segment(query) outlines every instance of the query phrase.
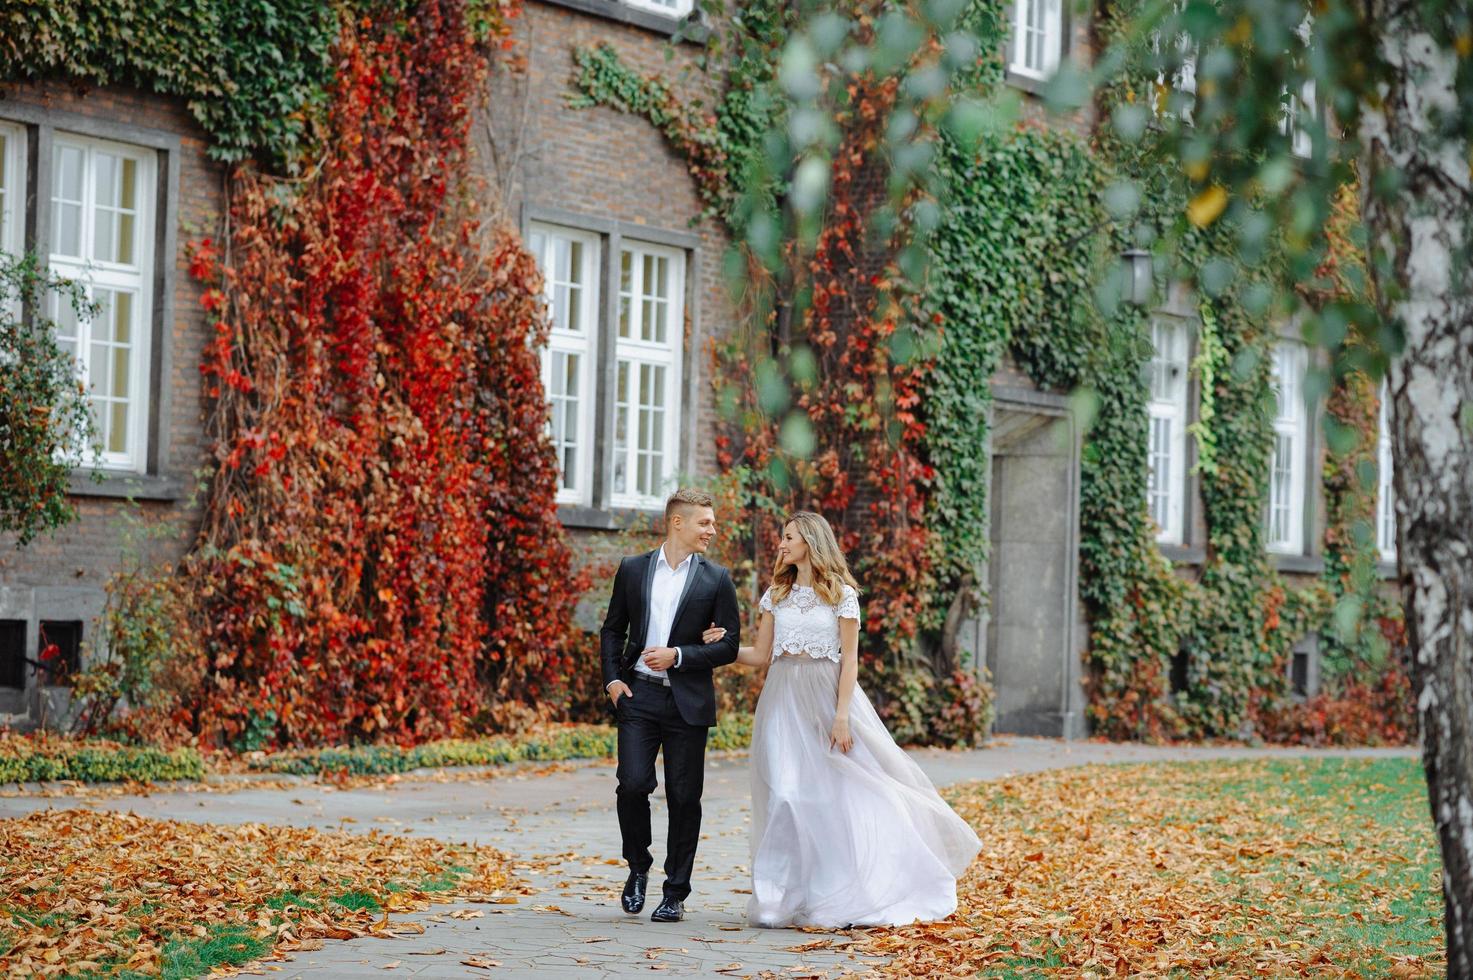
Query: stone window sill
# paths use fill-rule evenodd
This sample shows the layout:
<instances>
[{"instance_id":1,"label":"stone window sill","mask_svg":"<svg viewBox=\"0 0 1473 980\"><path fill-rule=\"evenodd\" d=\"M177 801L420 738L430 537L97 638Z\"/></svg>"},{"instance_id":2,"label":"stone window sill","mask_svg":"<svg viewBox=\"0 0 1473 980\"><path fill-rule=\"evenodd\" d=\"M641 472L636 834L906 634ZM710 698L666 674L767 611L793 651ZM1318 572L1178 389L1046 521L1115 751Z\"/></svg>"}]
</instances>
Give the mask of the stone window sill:
<instances>
[{"instance_id":1,"label":"stone window sill","mask_svg":"<svg viewBox=\"0 0 1473 980\"><path fill-rule=\"evenodd\" d=\"M652 531L660 524L662 514L659 509L645 510L633 508L612 508L604 509L572 504L558 504L558 518L565 528L618 531L644 526Z\"/></svg>"},{"instance_id":2,"label":"stone window sill","mask_svg":"<svg viewBox=\"0 0 1473 980\"><path fill-rule=\"evenodd\" d=\"M67 492L72 497L146 500L151 501L174 502L185 497L183 482L174 478L142 474L103 471L79 470L71 473ZM100 479L94 479L93 472L100 474Z\"/></svg>"},{"instance_id":3,"label":"stone window sill","mask_svg":"<svg viewBox=\"0 0 1473 980\"><path fill-rule=\"evenodd\" d=\"M1271 554L1270 558L1276 570L1282 572L1309 574L1320 574L1324 568L1324 562L1321 556L1311 555Z\"/></svg>"},{"instance_id":4,"label":"stone window sill","mask_svg":"<svg viewBox=\"0 0 1473 980\"><path fill-rule=\"evenodd\" d=\"M700 11L681 18L670 17L629 6L616 0L543 0L543 2L637 27L669 37L675 37L679 32L681 41L696 44L704 44L709 32L707 27L699 21ZM689 23L695 17L696 23Z\"/></svg>"}]
</instances>

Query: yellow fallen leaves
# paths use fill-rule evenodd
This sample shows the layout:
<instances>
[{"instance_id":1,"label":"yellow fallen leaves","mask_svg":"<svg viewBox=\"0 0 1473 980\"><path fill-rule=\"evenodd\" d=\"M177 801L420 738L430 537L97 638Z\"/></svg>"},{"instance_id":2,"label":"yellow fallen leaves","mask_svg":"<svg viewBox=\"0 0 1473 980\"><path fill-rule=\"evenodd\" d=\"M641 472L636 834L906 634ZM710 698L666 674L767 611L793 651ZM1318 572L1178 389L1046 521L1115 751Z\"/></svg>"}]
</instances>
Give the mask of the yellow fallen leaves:
<instances>
[{"instance_id":1,"label":"yellow fallen leaves","mask_svg":"<svg viewBox=\"0 0 1473 980\"><path fill-rule=\"evenodd\" d=\"M62 809L0 821L0 917L0 975L64 975L96 964L156 973L163 947L174 937L202 937L219 928L242 930L279 952L318 947L322 940L418 931L420 927L391 922L388 915L456 899L497 900L512 884L505 856L493 850L383 834L355 834L253 824L226 826L149 819L129 814Z\"/></svg>"},{"instance_id":2,"label":"yellow fallen leaves","mask_svg":"<svg viewBox=\"0 0 1473 980\"><path fill-rule=\"evenodd\" d=\"M983 851L959 885L959 912L946 922L855 932L857 951L896 957L882 972L894 976L924 977L1017 975L1096 976L1138 975L1289 976L1435 975L1444 967L1439 868L1421 774L1415 759L1090 766L969 786L956 795L955 806L979 833Z\"/></svg>"}]
</instances>

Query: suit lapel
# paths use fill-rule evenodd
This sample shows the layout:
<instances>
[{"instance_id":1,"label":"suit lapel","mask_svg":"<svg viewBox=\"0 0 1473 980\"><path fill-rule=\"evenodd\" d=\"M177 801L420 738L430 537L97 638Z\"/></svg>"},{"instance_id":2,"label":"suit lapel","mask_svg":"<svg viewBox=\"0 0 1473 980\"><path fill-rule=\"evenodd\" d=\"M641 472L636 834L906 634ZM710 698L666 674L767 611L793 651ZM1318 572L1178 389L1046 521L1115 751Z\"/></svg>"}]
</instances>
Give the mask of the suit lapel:
<instances>
[{"instance_id":1,"label":"suit lapel","mask_svg":"<svg viewBox=\"0 0 1473 980\"><path fill-rule=\"evenodd\" d=\"M642 586L638 598L641 627L639 634L640 638L639 647L644 648L646 644L650 622L650 604L654 573L656 568L659 551L659 547L646 555L646 566L642 580Z\"/></svg>"},{"instance_id":2,"label":"suit lapel","mask_svg":"<svg viewBox=\"0 0 1473 980\"><path fill-rule=\"evenodd\" d=\"M687 577L671 623L671 634L684 611L687 600L698 577L704 573L706 563L701 555L692 555L692 564Z\"/></svg>"}]
</instances>

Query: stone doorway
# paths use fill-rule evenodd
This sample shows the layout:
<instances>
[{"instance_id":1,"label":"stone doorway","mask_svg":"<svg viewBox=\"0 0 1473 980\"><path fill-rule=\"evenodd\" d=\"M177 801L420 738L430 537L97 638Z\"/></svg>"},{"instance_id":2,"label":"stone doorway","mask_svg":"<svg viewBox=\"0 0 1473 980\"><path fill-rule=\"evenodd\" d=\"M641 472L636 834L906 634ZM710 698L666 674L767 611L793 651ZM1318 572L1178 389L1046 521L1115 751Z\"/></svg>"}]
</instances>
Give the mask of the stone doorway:
<instances>
[{"instance_id":1,"label":"stone doorway","mask_svg":"<svg viewBox=\"0 0 1473 980\"><path fill-rule=\"evenodd\" d=\"M991 430L991 551L982 579L988 584L989 600L979 635L996 694L996 732L1076 738L1087 734L1082 657L1086 633L1078 597L1080 431L1066 396L1026 389L995 388Z\"/></svg>"}]
</instances>

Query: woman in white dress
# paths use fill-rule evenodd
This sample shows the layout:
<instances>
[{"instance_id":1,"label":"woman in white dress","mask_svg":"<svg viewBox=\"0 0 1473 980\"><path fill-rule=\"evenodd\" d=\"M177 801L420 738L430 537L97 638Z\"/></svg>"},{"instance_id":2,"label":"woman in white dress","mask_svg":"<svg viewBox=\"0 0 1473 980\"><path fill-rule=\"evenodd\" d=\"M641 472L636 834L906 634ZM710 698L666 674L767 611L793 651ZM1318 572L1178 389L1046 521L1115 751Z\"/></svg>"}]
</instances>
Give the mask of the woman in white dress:
<instances>
[{"instance_id":1,"label":"woman in white dress","mask_svg":"<svg viewBox=\"0 0 1473 980\"><path fill-rule=\"evenodd\" d=\"M738 662L768 671L755 712L750 758L753 801L749 921L765 927L879 925L944 919L956 909L956 882L981 847L975 833L941 798L917 764L896 745L857 682L860 607L857 586L827 522L821 515L800 511L786 522L770 588L762 595L756 644L741 650ZM707 631L707 643L724 635L718 628Z\"/></svg>"}]
</instances>

